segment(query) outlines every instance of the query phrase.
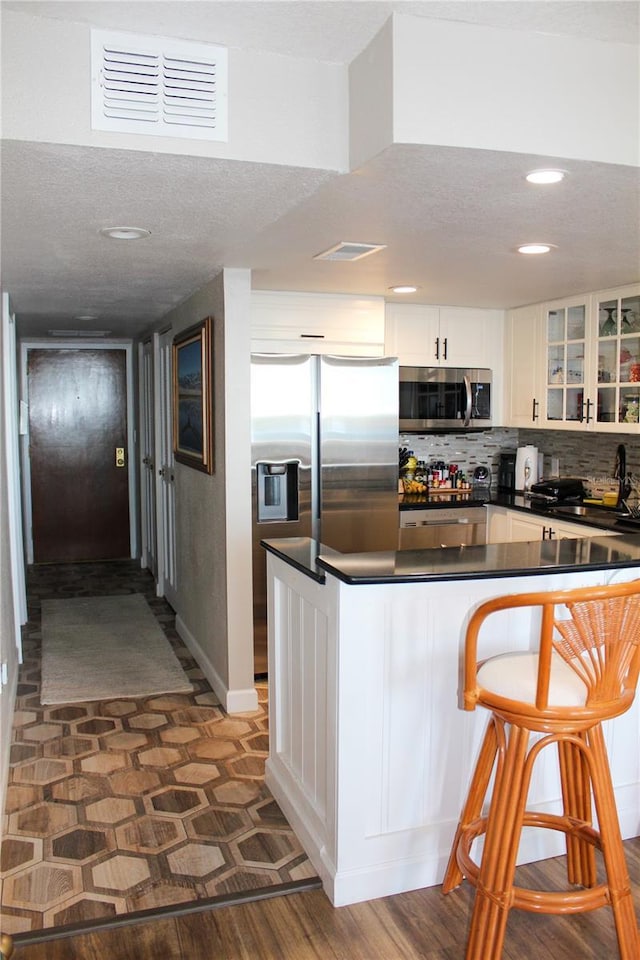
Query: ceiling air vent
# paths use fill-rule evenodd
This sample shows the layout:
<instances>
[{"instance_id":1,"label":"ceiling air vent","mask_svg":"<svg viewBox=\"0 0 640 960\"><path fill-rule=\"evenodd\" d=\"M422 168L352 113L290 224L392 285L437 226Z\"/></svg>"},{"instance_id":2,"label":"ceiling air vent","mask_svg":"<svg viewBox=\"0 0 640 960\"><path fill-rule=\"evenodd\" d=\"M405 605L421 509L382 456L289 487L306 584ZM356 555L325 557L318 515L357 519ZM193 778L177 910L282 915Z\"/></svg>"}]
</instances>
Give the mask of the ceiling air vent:
<instances>
[{"instance_id":1,"label":"ceiling air vent","mask_svg":"<svg viewBox=\"0 0 640 960\"><path fill-rule=\"evenodd\" d=\"M313 259L335 261L352 261L357 260L386 248L385 244L370 244L364 243L343 241L325 251L314 256Z\"/></svg>"},{"instance_id":2,"label":"ceiling air vent","mask_svg":"<svg viewBox=\"0 0 640 960\"><path fill-rule=\"evenodd\" d=\"M98 30L92 30L92 129L120 132L227 141L227 49L221 46L174 39Z\"/></svg>"}]
</instances>

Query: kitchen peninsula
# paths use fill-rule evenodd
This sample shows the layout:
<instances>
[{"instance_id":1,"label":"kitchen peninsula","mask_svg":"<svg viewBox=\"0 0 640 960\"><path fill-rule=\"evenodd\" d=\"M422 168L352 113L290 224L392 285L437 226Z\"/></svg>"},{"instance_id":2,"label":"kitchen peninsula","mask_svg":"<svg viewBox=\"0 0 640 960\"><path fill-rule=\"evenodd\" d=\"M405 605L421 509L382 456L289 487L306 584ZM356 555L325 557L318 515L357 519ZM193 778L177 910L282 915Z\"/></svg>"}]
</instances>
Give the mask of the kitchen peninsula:
<instances>
[{"instance_id":1,"label":"kitchen peninsula","mask_svg":"<svg viewBox=\"0 0 640 960\"><path fill-rule=\"evenodd\" d=\"M461 654L470 611L490 596L630 580L640 576L640 536L622 535L343 555L307 538L264 540L268 564L270 743L265 779L322 879L325 891L336 907L440 883L486 717L481 710L468 714L458 708ZM623 837L640 834L640 707L637 700L632 709L605 729ZM480 651L483 657L508 649L530 649L534 634L530 610L512 610L494 618L491 635L481 634ZM534 809L558 812L561 799L554 752L546 751L534 775L530 804ZM525 833L521 863L564 853L564 837L549 831L535 831L535 838Z\"/></svg>"}]
</instances>

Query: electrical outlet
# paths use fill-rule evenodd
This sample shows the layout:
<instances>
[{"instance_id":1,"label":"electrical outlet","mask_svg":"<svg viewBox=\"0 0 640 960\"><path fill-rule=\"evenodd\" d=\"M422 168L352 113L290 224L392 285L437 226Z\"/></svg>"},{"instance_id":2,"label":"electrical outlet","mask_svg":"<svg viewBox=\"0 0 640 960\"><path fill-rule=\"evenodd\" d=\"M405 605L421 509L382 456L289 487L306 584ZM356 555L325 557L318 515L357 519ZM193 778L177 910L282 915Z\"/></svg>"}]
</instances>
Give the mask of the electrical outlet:
<instances>
[{"instance_id":1,"label":"electrical outlet","mask_svg":"<svg viewBox=\"0 0 640 960\"><path fill-rule=\"evenodd\" d=\"M8 666L7 661L0 663L0 685L3 686L8 683Z\"/></svg>"}]
</instances>

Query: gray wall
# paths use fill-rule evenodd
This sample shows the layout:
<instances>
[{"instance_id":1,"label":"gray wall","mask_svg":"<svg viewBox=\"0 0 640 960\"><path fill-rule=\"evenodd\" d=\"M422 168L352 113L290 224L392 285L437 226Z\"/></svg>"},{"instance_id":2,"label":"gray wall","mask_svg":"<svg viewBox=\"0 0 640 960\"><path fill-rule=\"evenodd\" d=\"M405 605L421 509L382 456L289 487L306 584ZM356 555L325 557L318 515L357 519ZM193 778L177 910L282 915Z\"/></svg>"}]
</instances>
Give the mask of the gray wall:
<instances>
[{"instance_id":1,"label":"gray wall","mask_svg":"<svg viewBox=\"0 0 640 960\"><path fill-rule=\"evenodd\" d=\"M249 309L250 279L249 271L224 271L164 318L163 328L170 322L174 335L208 316L213 316L214 473L209 475L179 463L175 463L176 535L177 625L224 706L231 712L253 709L258 705L253 682L253 639L251 613L250 432L249 411L250 343ZM228 462L229 438L234 438L232 462ZM237 460L244 455L246 464Z\"/></svg>"}]
</instances>

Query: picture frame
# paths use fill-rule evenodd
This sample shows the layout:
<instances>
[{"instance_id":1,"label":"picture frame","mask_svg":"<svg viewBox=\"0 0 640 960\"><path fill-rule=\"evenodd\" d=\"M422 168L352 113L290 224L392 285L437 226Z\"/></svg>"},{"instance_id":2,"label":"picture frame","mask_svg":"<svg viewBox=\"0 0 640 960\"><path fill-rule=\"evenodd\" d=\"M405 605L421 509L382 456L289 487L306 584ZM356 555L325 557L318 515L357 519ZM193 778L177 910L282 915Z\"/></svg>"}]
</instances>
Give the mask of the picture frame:
<instances>
[{"instance_id":1,"label":"picture frame","mask_svg":"<svg viewBox=\"0 0 640 960\"><path fill-rule=\"evenodd\" d=\"M174 456L176 461L209 474L213 473L213 392L212 385L213 351L212 339L213 329L213 317L208 317L197 324L177 334L173 340L173 438Z\"/></svg>"}]
</instances>

